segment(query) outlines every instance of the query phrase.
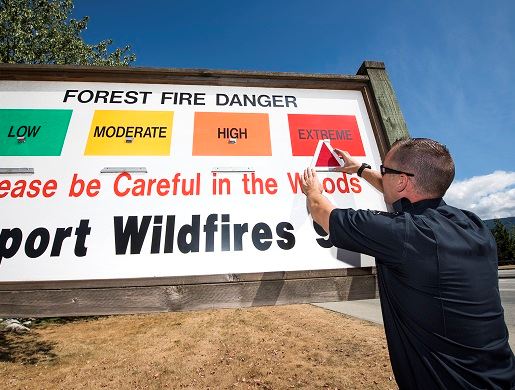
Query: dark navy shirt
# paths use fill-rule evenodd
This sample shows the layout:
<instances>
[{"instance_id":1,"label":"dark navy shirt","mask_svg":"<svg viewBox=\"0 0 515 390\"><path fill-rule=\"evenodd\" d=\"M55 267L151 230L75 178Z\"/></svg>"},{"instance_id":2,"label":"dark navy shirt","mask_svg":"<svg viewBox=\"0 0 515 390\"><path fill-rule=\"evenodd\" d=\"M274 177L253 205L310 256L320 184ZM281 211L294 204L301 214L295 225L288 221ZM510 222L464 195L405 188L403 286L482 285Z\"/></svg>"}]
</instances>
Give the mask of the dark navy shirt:
<instances>
[{"instance_id":1,"label":"dark navy shirt","mask_svg":"<svg viewBox=\"0 0 515 390\"><path fill-rule=\"evenodd\" d=\"M400 389L486 389L511 389L515 387L515 359L508 343L508 335L498 288L498 263L495 240L489 230L475 214L446 205L442 199L429 199L412 204L405 198L394 203L394 213L348 209L334 209L330 216L330 235L333 245L376 257L379 292L385 329L392 367Z\"/></svg>"}]
</instances>

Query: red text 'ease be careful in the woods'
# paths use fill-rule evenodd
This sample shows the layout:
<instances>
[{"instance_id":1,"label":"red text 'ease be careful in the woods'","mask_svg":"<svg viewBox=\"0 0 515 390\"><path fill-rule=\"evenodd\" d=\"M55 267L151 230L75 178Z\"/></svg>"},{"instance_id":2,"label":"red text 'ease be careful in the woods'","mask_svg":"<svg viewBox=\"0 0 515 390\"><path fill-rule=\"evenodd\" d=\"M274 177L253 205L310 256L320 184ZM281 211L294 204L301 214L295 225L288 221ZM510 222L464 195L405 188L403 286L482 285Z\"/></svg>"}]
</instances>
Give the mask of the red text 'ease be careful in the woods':
<instances>
[{"instance_id":1,"label":"red text 'ease be careful in the woods'","mask_svg":"<svg viewBox=\"0 0 515 390\"><path fill-rule=\"evenodd\" d=\"M75 172L65 187L67 196L71 198L77 198L81 197L94 198L107 188L108 192L112 192L116 197L183 196L197 196L206 194L220 196L235 194L252 195L275 195L282 190L281 183L277 178L259 176L255 172L243 173L237 176L229 177L220 177L215 171L204 177L200 172L187 175L180 172L176 172L167 177L155 178L146 178L136 177L127 172L122 172L112 180L101 180L97 178L82 178ZM0 198L52 198L61 188L56 179L41 180L37 179L27 180L23 179L15 180L0 180ZM319 178L326 193L360 193L362 188L358 177L349 177L344 173ZM282 183L285 191L295 194L301 194L301 174L297 172L287 172Z\"/></svg>"}]
</instances>

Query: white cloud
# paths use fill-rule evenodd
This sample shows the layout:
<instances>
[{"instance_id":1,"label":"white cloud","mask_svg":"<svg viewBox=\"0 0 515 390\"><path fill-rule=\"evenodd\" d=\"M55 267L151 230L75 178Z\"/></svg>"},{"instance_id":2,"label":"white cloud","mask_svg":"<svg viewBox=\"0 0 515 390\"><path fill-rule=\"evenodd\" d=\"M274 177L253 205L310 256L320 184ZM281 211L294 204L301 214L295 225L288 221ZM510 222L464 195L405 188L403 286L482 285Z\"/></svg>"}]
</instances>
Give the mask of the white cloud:
<instances>
[{"instance_id":1,"label":"white cloud","mask_svg":"<svg viewBox=\"0 0 515 390\"><path fill-rule=\"evenodd\" d=\"M515 216L515 172L497 171L487 175L474 177L453 183L444 197L446 202L451 205L459 208L469 210L473 212L483 219L487 219L509 217Z\"/></svg>"}]
</instances>

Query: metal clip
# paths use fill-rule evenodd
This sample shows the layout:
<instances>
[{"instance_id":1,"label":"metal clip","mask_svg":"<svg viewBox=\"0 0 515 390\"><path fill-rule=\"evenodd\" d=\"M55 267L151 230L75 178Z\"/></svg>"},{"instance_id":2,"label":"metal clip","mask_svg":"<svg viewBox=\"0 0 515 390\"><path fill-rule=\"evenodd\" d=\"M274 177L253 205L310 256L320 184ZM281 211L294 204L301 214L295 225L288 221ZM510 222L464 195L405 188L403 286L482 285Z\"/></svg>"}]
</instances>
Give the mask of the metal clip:
<instances>
[{"instance_id":1,"label":"metal clip","mask_svg":"<svg viewBox=\"0 0 515 390\"><path fill-rule=\"evenodd\" d=\"M124 172L131 173L147 173L147 168L145 167L105 167L99 172L102 173L120 173Z\"/></svg>"},{"instance_id":2,"label":"metal clip","mask_svg":"<svg viewBox=\"0 0 515 390\"><path fill-rule=\"evenodd\" d=\"M255 171L255 169L251 167L213 167L210 172L215 172L234 173L256 172Z\"/></svg>"},{"instance_id":3,"label":"metal clip","mask_svg":"<svg viewBox=\"0 0 515 390\"><path fill-rule=\"evenodd\" d=\"M34 168L17 168L19 167L11 168L2 168L4 167L0 168L0 174L8 174L6 175L15 174L34 174Z\"/></svg>"}]
</instances>

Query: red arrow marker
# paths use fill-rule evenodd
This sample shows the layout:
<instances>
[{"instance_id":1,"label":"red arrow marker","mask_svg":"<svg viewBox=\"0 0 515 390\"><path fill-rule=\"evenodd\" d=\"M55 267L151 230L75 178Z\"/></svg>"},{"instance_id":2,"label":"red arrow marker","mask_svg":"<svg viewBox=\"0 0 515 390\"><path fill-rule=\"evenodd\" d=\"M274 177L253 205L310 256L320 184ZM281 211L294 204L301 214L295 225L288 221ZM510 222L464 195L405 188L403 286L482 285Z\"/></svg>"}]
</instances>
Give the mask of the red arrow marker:
<instances>
[{"instance_id":1,"label":"red arrow marker","mask_svg":"<svg viewBox=\"0 0 515 390\"><path fill-rule=\"evenodd\" d=\"M343 163L338 157L331 146L329 140L320 140L318 143L317 148L313 157L311 167L318 171L333 171L343 166Z\"/></svg>"}]
</instances>

